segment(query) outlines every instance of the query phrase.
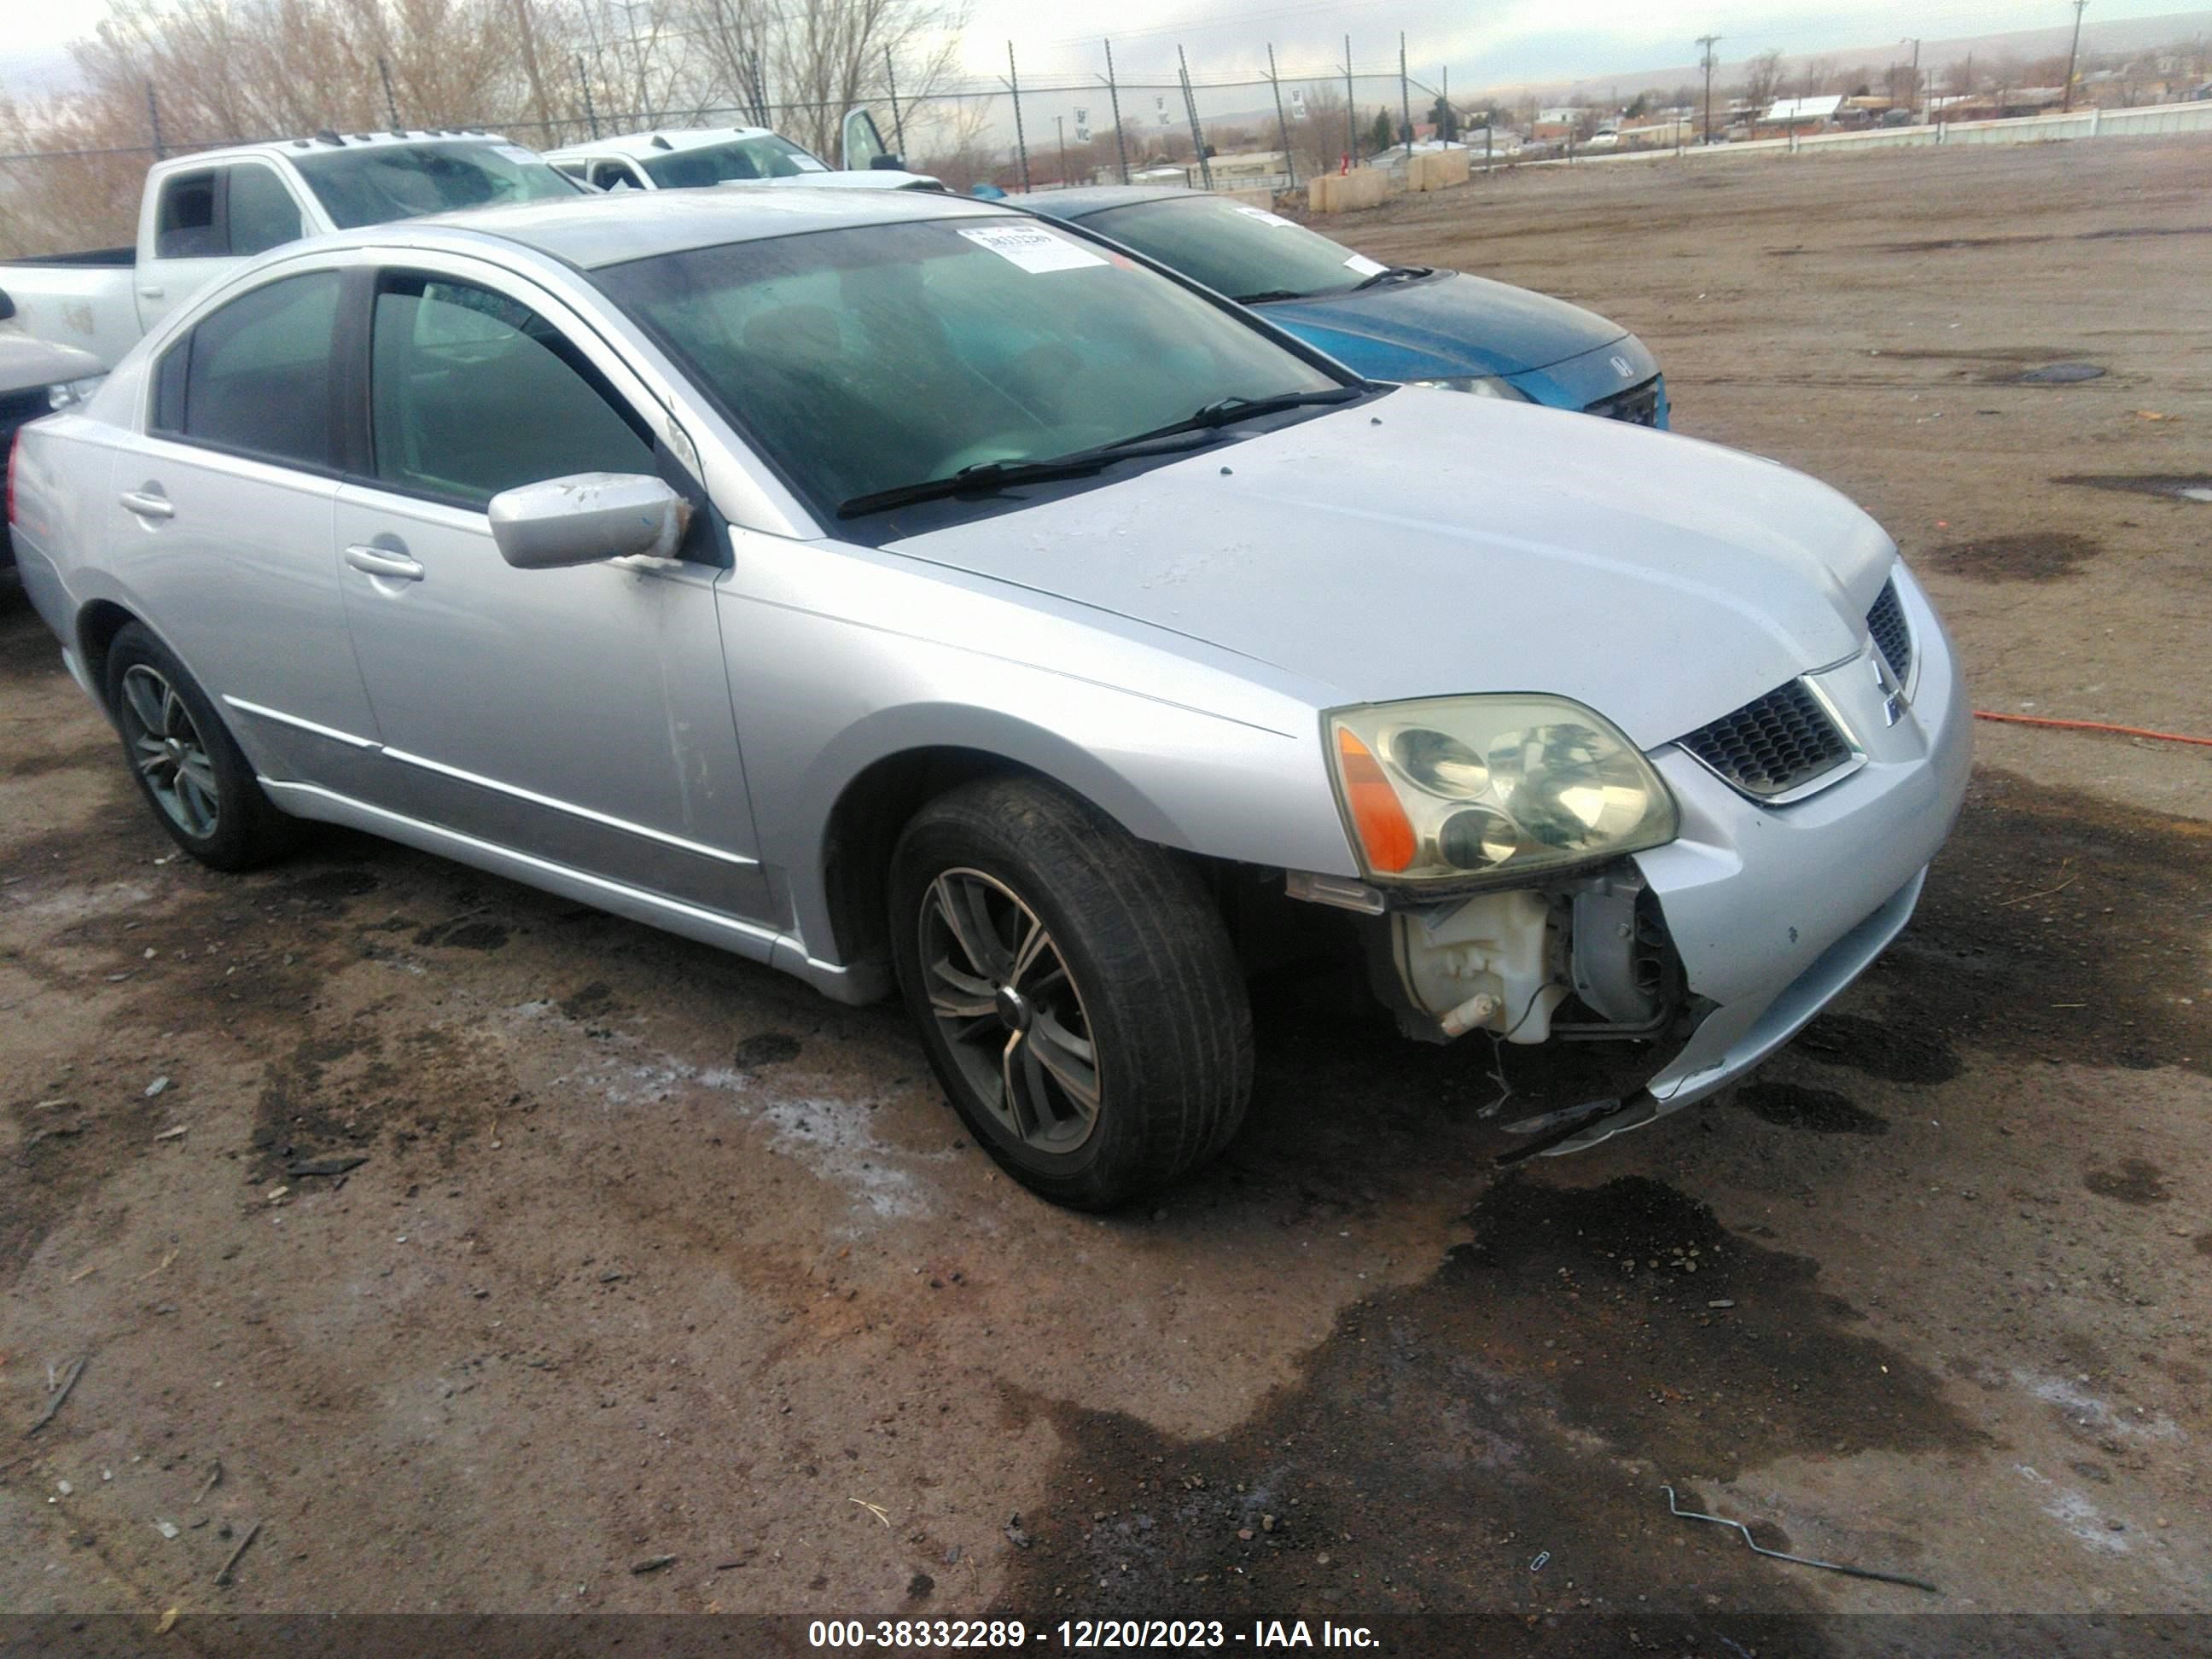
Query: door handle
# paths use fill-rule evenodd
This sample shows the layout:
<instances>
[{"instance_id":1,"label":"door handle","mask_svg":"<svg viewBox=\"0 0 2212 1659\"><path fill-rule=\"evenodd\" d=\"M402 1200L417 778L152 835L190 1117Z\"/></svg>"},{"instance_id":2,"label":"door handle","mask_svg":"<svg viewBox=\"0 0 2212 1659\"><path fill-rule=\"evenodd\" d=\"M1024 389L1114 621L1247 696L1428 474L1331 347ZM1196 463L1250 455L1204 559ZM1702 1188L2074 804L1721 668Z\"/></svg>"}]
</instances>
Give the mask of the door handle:
<instances>
[{"instance_id":1,"label":"door handle","mask_svg":"<svg viewBox=\"0 0 2212 1659\"><path fill-rule=\"evenodd\" d=\"M163 297L165 290L161 285L140 286L138 292L142 297L155 299Z\"/></svg>"},{"instance_id":2,"label":"door handle","mask_svg":"<svg viewBox=\"0 0 2212 1659\"><path fill-rule=\"evenodd\" d=\"M130 512L143 519L167 520L174 516L174 506L157 489L124 492L119 497L120 504Z\"/></svg>"},{"instance_id":3,"label":"door handle","mask_svg":"<svg viewBox=\"0 0 2212 1659\"><path fill-rule=\"evenodd\" d=\"M405 580L421 580L425 574L424 567L410 556L392 550L362 544L353 544L344 550L345 562L354 568L374 576Z\"/></svg>"}]
</instances>

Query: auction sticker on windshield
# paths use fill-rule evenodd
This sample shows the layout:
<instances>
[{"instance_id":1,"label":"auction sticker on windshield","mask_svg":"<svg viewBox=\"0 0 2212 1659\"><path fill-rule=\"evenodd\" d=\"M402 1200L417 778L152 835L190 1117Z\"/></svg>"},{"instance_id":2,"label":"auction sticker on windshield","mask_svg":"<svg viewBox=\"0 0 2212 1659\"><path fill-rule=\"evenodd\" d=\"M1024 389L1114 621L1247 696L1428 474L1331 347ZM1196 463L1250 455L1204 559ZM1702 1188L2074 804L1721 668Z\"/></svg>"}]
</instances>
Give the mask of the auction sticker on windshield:
<instances>
[{"instance_id":1,"label":"auction sticker on windshield","mask_svg":"<svg viewBox=\"0 0 2212 1659\"><path fill-rule=\"evenodd\" d=\"M1383 264L1360 254L1355 253L1343 262L1346 268L1363 276L1376 275L1389 268Z\"/></svg>"},{"instance_id":2,"label":"auction sticker on windshield","mask_svg":"<svg viewBox=\"0 0 2212 1659\"><path fill-rule=\"evenodd\" d=\"M1272 226L1281 228L1291 227L1295 222L1265 210L1242 204L1236 210L1245 216Z\"/></svg>"},{"instance_id":3,"label":"auction sticker on windshield","mask_svg":"<svg viewBox=\"0 0 2212 1659\"><path fill-rule=\"evenodd\" d=\"M958 234L1032 274L1106 264L1105 259L1044 229L1024 226L1006 226L961 229Z\"/></svg>"}]
</instances>

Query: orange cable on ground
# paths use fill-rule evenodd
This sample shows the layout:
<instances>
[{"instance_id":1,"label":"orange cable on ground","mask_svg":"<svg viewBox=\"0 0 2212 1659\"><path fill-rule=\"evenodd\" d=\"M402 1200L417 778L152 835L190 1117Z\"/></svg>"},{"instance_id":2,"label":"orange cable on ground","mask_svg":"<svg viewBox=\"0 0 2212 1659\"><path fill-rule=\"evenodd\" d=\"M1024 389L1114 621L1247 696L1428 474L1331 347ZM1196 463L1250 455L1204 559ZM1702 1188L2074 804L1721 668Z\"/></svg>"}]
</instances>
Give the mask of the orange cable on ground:
<instances>
[{"instance_id":1,"label":"orange cable on ground","mask_svg":"<svg viewBox=\"0 0 2212 1659\"><path fill-rule=\"evenodd\" d=\"M1976 719L2043 727L2107 732L2197 746L2212 747L2212 738L2178 734L2109 723L2029 716L1974 710Z\"/></svg>"}]
</instances>

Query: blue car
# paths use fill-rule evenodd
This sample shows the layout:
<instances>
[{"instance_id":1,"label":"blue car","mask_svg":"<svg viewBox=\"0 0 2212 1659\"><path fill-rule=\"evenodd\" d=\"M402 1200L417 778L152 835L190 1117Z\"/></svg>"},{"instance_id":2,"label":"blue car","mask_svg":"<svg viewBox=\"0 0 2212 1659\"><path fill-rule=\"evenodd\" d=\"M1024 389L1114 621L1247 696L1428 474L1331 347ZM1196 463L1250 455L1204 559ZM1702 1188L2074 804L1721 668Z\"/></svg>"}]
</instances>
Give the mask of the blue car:
<instances>
[{"instance_id":1,"label":"blue car","mask_svg":"<svg viewBox=\"0 0 2212 1659\"><path fill-rule=\"evenodd\" d=\"M1609 320L1568 302L1482 277L1426 267L1384 265L1272 212L1216 195L1171 188L1109 186L1030 194L1018 200L1040 215L1084 226L1243 304L1370 379L1411 383L1549 405L1662 428L1668 425L1668 396L1657 362L1640 340Z\"/></svg>"}]
</instances>

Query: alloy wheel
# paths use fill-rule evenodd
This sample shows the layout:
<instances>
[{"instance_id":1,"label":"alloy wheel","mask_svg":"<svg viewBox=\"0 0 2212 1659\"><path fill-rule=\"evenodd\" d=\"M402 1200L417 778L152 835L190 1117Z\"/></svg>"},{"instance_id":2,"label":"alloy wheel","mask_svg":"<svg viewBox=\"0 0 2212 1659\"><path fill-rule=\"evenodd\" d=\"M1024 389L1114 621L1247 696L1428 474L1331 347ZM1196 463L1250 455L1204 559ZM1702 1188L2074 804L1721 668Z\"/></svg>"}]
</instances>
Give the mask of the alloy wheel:
<instances>
[{"instance_id":1,"label":"alloy wheel","mask_svg":"<svg viewBox=\"0 0 2212 1659\"><path fill-rule=\"evenodd\" d=\"M198 841L213 836L220 821L219 787L211 757L183 697L164 675L143 663L130 666L122 681L122 714L131 757L162 811L181 830Z\"/></svg>"},{"instance_id":2,"label":"alloy wheel","mask_svg":"<svg viewBox=\"0 0 2212 1659\"><path fill-rule=\"evenodd\" d=\"M1061 951L1034 910L1006 884L976 869L953 868L939 874L924 894L919 921L921 957L930 1006L956 1064L979 1100L1009 1133L1039 1152L1066 1153L1083 1146L1096 1126L1102 1095L1099 1066L1084 1000Z\"/></svg>"}]
</instances>

